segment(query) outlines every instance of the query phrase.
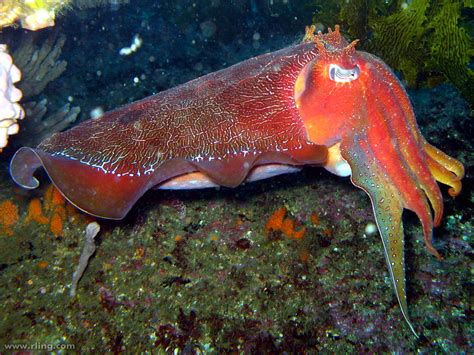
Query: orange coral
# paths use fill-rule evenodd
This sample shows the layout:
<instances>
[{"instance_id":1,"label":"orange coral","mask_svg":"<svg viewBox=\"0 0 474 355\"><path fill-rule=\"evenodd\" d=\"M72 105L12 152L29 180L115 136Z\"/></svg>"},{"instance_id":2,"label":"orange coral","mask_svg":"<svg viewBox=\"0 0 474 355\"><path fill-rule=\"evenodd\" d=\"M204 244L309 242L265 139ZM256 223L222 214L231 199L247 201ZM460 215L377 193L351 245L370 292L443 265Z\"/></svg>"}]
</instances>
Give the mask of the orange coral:
<instances>
[{"instance_id":1,"label":"orange coral","mask_svg":"<svg viewBox=\"0 0 474 355\"><path fill-rule=\"evenodd\" d=\"M44 195L44 212L51 218L49 219L50 231L56 236L63 236L64 224L68 216L74 216L77 214L77 210L68 204L66 200L60 192L53 186L55 185L50 185L46 191Z\"/></svg>"},{"instance_id":2,"label":"orange coral","mask_svg":"<svg viewBox=\"0 0 474 355\"><path fill-rule=\"evenodd\" d=\"M291 235L293 239L301 239L303 238L307 228L303 227L299 229L301 230L295 231L297 230L293 230L292 235Z\"/></svg>"},{"instance_id":3,"label":"orange coral","mask_svg":"<svg viewBox=\"0 0 474 355\"><path fill-rule=\"evenodd\" d=\"M45 211L54 211L57 206L63 206L66 204L66 200L64 198L60 193L54 186L55 185L50 185L46 191L44 195L44 207Z\"/></svg>"},{"instance_id":4,"label":"orange coral","mask_svg":"<svg viewBox=\"0 0 474 355\"><path fill-rule=\"evenodd\" d=\"M284 218L287 212L286 208L282 207L274 212L269 218L265 227L266 232L274 231L278 231L281 230L283 223Z\"/></svg>"},{"instance_id":5,"label":"orange coral","mask_svg":"<svg viewBox=\"0 0 474 355\"><path fill-rule=\"evenodd\" d=\"M68 217L82 216L74 208L69 206L66 201L55 187L51 185L46 191L42 202L39 198L35 198L30 201L27 208L26 217L22 217L22 224L33 222L48 226L53 235L58 236L63 236L64 224ZM20 218L18 206L9 200L0 201L0 235L4 235L13 236L13 226L18 222Z\"/></svg>"},{"instance_id":6,"label":"orange coral","mask_svg":"<svg viewBox=\"0 0 474 355\"><path fill-rule=\"evenodd\" d=\"M270 217L267 222L264 230L268 233L272 231L279 231L283 233L286 237L294 239L302 239L306 231L305 227L300 228L299 230L295 230L295 222L290 218L285 218L287 211L285 207L282 207L274 212Z\"/></svg>"},{"instance_id":7,"label":"orange coral","mask_svg":"<svg viewBox=\"0 0 474 355\"><path fill-rule=\"evenodd\" d=\"M37 198L30 201L27 216L24 222L34 221L40 224L49 225L50 231L56 236L63 236L64 224L68 216L72 216L79 215L74 207L70 206L65 199L53 185L49 186L44 195L43 203Z\"/></svg>"},{"instance_id":8,"label":"orange coral","mask_svg":"<svg viewBox=\"0 0 474 355\"><path fill-rule=\"evenodd\" d=\"M50 229L52 233L56 236L62 236L63 234L63 225L66 218L66 209L62 206L57 206L54 211L51 217L50 222Z\"/></svg>"},{"instance_id":9,"label":"orange coral","mask_svg":"<svg viewBox=\"0 0 474 355\"><path fill-rule=\"evenodd\" d=\"M39 261L37 265L39 267L37 268L43 269L47 268L49 264L47 261Z\"/></svg>"},{"instance_id":10,"label":"orange coral","mask_svg":"<svg viewBox=\"0 0 474 355\"><path fill-rule=\"evenodd\" d=\"M0 203L0 232L4 233L9 236L13 236L13 232L12 228L15 223L19 220L18 207L14 203L9 200L6 200Z\"/></svg>"},{"instance_id":11,"label":"orange coral","mask_svg":"<svg viewBox=\"0 0 474 355\"><path fill-rule=\"evenodd\" d=\"M320 224L320 220L318 214L314 212L314 213L311 214L310 219L312 223L312 224L316 226Z\"/></svg>"},{"instance_id":12,"label":"orange coral","mask_svg":"<svg viewBox=\"0 0 474 355\"><path fill-rule=\"evenodd\" d=\"M292 235L294 228L294 221L288 218L285 218L283 221L281 229L280 229L285 235L290 236Z\"/></svg>"},{"instance_id":13,"label":"orange coral","mask_svg":"<svg viewBox=\"0 0 474 355\"><path fill-rule=\"evenodd\" d=\"M34 198L36 199L31 200L28 206L28 210L27 215L25 222L34 221L40 224L48 224L49 220L46 216L44 216L41 202L38 198Z\"/></svg>"}]
</instances>

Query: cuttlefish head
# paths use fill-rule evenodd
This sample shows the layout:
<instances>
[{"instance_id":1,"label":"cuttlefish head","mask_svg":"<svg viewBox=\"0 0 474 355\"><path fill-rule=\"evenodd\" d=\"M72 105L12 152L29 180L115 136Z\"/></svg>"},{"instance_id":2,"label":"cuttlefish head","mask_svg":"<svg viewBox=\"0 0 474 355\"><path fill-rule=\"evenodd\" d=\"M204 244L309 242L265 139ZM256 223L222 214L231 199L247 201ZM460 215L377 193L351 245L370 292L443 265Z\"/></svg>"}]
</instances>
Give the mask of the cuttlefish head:
<instances>
[{"instance_id":1,"label":"cuttlefish head","mask_svg":"<svg viewBox=\"0 0 474 355\"><path fill-rule=\"evenodd\" d=\"M460 193L464 169L461 163L429 144L420 133L408 96L400 82L385 63L375 56L355 49L356 42L348 43L340 34L337 26L335 30L325 34L314 34L314 28L308 28L304 41L315 43L318 54L299 75L294 89L296 104L306 128L308 137L312 142L329 147L327 169L339 175L350 175L352 183L366 192L370 197L379 231L383 242L386 259L391 277L402 312L411 330L416 334L408 318L405 285L403 224L401 218L403 209L408 209L416 213L421 222L426 246L429 252L437 257L442 258L432 245L432 228L439 225L443 214L443 200L437 181L450 186L448 193L454 197Z\"/></svg>"}]
</instances>

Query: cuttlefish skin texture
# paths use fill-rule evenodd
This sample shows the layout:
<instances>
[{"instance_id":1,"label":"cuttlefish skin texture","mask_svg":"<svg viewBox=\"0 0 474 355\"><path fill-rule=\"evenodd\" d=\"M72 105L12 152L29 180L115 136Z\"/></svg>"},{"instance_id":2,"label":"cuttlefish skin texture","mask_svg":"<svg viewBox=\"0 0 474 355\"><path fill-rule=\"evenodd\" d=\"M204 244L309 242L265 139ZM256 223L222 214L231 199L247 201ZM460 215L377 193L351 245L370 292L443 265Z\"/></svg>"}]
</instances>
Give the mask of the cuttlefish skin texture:
<instances>
[{"instance_id":1,"label":"cuttlefish skin texture","mask_svg":"<svg viewBox=\"0 0 474 355\"><path fill-rule=\"evenodd\" d=\"M107 113L100 118L84 122L65 132L53 135L34 148L22 147L11 160L10 171L15 183L30 189L38 187L33 171L42 166L60 192L76 207L90 214L104 218L122 219L144 193L151 188L180 189L220 186L235 187L242 183L298 170L303 165L323 166L339 176L350 176L353 184L362 189L370 196L377 224L383 243L389 271L403 315L412 331L416 334L408 318L405 285L403 225L401 219L403 209L413 210L420 219L427 248L435 256L440 257L431 244L432 228L440 224L443 211L443 201L437 181L450 186L449 193L453 197L460 193L464 170L462 164L427 143L419 131L411 104L403 87L387 65L373 55L355 50L355 42L349 43L340 35L338 27L326 34L314 34L314 27L309 27L302 42L278 51L256 57Z\"/></svg>"}]
</instances>

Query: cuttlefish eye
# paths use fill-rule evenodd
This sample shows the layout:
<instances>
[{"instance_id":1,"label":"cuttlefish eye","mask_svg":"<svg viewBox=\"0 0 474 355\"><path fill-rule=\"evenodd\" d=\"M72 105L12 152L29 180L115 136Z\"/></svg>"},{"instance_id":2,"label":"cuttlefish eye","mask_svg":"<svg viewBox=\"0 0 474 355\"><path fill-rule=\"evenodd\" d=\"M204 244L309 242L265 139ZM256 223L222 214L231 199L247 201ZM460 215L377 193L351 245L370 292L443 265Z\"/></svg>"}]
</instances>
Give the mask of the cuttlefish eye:
<instances>
[{"instance_id":1,"label":"cuttlefish eye","mask_svg":"<svg viewBox=\"0 0 474 355\"><path fill-rule=\"evenodd\" d=\"M348 69L340 67L339 65L335 64L330 64L329 69L329 78L334 81L336 82L340 82L345 83L358 79L360 75L360 69L357 65L353 68Z\"/></svg>"}]
</instances>

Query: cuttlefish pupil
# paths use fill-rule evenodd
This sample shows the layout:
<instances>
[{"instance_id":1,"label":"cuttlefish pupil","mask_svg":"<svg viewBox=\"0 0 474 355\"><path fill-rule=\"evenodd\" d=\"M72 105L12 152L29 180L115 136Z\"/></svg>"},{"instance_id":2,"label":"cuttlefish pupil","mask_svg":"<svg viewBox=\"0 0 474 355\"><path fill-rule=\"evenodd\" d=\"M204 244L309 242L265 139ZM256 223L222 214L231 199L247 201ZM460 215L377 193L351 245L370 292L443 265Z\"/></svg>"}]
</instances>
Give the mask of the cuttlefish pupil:
<instances>
[{"instance_id":1,"label":"cuttlefish pupil","mask_svg":"<svg viewBox=\"0 0 474 355\"><path fill-rule=\"evenodd\" d=\"M339 65L335 64L330 64L329 69L329 77L332 81L339 82L343 83L350 82L359 78L360 74L360 69L357 65L353 68L348 69L340 67Z\"/></svg>"}]
</instances>

